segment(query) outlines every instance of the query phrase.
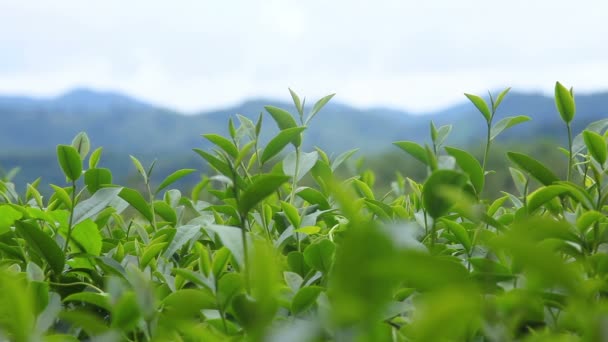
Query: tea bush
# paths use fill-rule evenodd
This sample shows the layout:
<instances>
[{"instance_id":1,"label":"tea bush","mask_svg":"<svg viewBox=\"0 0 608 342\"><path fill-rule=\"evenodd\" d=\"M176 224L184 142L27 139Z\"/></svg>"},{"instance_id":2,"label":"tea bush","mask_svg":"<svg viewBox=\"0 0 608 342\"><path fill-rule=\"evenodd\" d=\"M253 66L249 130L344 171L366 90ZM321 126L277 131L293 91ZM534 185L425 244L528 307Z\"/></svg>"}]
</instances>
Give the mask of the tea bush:
<instances>
[{"instance_id":1,"label":"tea bush","mask_svg":"<svg viewBox=\"0 0 608 342\"><path fill-rule=\"evenodd\" d=\"M505 130L530 119L525 116L512 116L494 123L494 114L509 89L488 99L466 94L487 127L484 156L480 162L467 151L445 145L452 127L430 125L430 144L424 146L408 140L393 144L427 167L427 178L421 184L399 173L386 194L375 191L375 176L369 169L345 179L336 177L336 169L356 153L356 149L333 157L320 150L306 151L301 148L307 127L333 95L322 98L310 109L291 91L296 114L268 105L256 123L242 116L228 122L230 135L202 134L216 146L214 150L194 150L217 174L204 176L188 195L170 187L181 178L194 176L196 169L178 170L163 180L154 179L154 163L146 167L131 156L144 191L113 184L111 169L101 167L102 147L92 150L87 134L78 134L70 145L57 146L57 160L66 177L66 185L50 185L54 192L48 199L39 194L40 179L33 181L21 195L7 178L0 183L0 341L226 341L599 341L608 339L608 272L606 204L608 197L606 178L608 119L594 123L575 137L570 125L576 114L573 92L557 82L555 89L556 108L563 121L569 144L561 149L568 159L566 180L527 154L509 152L510 170L517 193L492 194L495 201L481 195L493 172L485 167L494 139ZM257 141L267 120L272 120L281 131L262 147Z\"/></svg>"}]
</instances>

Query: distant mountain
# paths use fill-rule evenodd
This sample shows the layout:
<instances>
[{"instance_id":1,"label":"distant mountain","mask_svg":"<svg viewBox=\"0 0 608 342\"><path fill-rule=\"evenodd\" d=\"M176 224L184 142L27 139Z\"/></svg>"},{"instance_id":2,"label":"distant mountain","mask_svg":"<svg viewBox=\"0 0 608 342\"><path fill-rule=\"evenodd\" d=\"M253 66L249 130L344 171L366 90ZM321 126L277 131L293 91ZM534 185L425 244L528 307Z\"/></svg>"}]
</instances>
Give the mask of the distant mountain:
<instances>
[{"instance_id":1,"label":"distant mountain","mask_svg":"<svg viewBox=\"0 0 608 342\"><path fill-rule=\"evenodd\" d=\"M202 168L203 164L190 149L211 147L199 134L210 133L227 134L228 118L239 114L255 120L265 105L274 105L295 112L293 105L270 100L257 99L226 109L187 115L165 108L158 107L118 93L93 91L88 89L77 89L55 98L0 97L0 167L22 166L23 170L17 181L23 183L43 174L47 182L63 182L54 154L55 145L68 143L79 131L86 131L95 146L104 146L102 163L113 168L119 177L125 177L131 169L128 154L140 156L145 160L160 159L159 173L167 173L177 168L186 166ZM447 143L454 145L478 144L484 140L485 123L472 104L463 103L438 112L420 115L384 108L359 109L332 101L315 117L305 135L304 148L310 150L316 145L331 153L338 153L354 148L360 148L362 153L374 153L392 148L391 142L401 140L428 142L429 121L433 120L437 125L453 124L454 130ZM557 113L553 99L539 94L510 93L503 101L497 119L510 115L524 114L534 119L507 132L503 139L527 139L533 137L546 137L563 140L565 131ZM591 122L608 116L608 93L576 96L577 114L574 124L575 133ZM265 126L276 133L276 127L270 116L264 113Z\"/></svg>"}]
</instances>

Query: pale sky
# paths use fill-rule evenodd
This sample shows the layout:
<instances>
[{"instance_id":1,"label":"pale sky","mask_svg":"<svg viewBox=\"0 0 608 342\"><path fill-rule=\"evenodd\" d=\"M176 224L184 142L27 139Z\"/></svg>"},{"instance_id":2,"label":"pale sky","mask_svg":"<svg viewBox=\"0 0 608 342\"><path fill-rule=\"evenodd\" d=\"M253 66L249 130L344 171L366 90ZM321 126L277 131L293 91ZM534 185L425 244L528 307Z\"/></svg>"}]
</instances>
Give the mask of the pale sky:
<instances>
[{"instance_id":1,"label":"pale sky","mask_svg":"<svg viewBox=\"0 0 608 342\"><path fill-rule=\"evenodd\" d=\"M559 80L580 93L608 90L608 0L517 0L505 1L483 0L377 0L373 1L339 0L258 1L202 0L161 1L115 0L93 1L73 0L0 0L0 94L54 96L77 86L123 92L146 101L189 112L233 105L253 97L289 99L288 86L312 101L326 94L335 93L337 101L360 107L385 106L419 112L436 110L464 100L463 92L482 93L508 86L520 91L540 91L550 94L555 81Z\"/></svg>"}]
</instances>

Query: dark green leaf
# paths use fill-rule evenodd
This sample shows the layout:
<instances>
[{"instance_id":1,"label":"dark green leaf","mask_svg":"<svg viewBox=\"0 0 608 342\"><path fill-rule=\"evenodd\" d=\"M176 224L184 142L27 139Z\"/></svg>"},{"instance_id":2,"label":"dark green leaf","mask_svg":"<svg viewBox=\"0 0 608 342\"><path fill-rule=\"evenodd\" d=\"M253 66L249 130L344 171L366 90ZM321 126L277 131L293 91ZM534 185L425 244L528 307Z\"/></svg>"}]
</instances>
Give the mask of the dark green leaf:
<instances>
[{"instance_id":1,"label":"dark green leaf","mask_svg":"<svg viewBox=\"0 0 608 342\"><path fill-rule=\"evenodd\" d=\"M554 182L559 181L559 178L549 169L535 159L524 154L515 152L508 152L507 154L509 159L544 185L550 185Z\"/></svg>"},{"instance_id":2,"label":"dark green leaf","mask_svg":"<svg viewBox=\"0 0 608 342\"><path fill-rule=\"evenodd\" d=\"M251 209L265 198L274 193L281 185L289 180L288 176L272 174L263 174L254 179L253 183L241 194L239 201L239 209L242 214L248 213Z\"/></svg>"},{"instance_id":3,"label":"dark green leaf","mask_svg":"<svg viewBox=\"0 0 608 342\"><path fill-rule=\"evenodd\" d=\"M128 203L142 215L146 219L150 222L153 222L152 210L151 210L149 205L142 195L137 191L133 189L128 188L124 188L120 191L119 196Z\"/></svg>"},{"instance_id":4,"label":"dark green leaf","mask_svg":"<svg viewBox=\"0 0 608 342\"><path fill-rule=\"evenodd\" d=\"M300 139L300 134L307 128L303 126L301 127L297 127L287 128L280 131L278 135L271 139L265 148L260 159L261 163L263 164L276 155L286 146L291 142L296 146L300 145L296 141Z\"/></svg>"},{"instance_id":5,"label":"dark green leaf","mask_svg":"<svg viewBox=\"0 0 608 342\"><path fill-rule=\"evenodd\" d=\"M300 289L295 295L292 300L291 306L291 310L292 314L296 315L306 310L311 307L315 303L318 296L323 290L323 288L316 286L308 286Z\"/></svg>"},{"instance_id":6,"label":"dark green leaf","mask_svg":"<svg viewBox=\"0 0 608 342\"><path fill-rule=\"evenodd\" d=\"M46 261L56 275L60 275L63 271L65 264L65 256L60 248L55 241L47 234L41 230L38 226L28 222L22 221L15 221L16 230L18 234L26 240L29 248L32 249Z\"/></svg>"},{"instance_id":7,"label":"dark green leaf","mask_svg":"<svg viewBox=\"0 0 608 342\"><path fill-rule=\"evenodd\" d=\"M455 188L462 189L466 183L467 177L462 173L451 170L438 170L433 172L424 184L422 196L424 206L431 217L436 218L446 214L450 210L453 205L452 201L441 194L447 188Z\"/></svg>"},{"instance_id":8,"label":"dark green leaf","mask_svg":"<svg viewBox=\"0 0 608 342\"><path fill-rule=\"evenodd\" d=\"M63 300L63 302L75 302L73 301L81 302L97 306L108 311L111 311L110 299L108 295L104 293L82 292L78 292L80 293L75 293L70 295Z\"/></svg>"},{"instance_id":9,"label":"dark green leaf","mask_svg":"<svg viewBox=\"0 0 608 342\"><path fill-rule=\"evenodd\" d=\"M335 251L336 248L334 243L329 240L325 239L317 243L309 245L304 251L304 258L307 264L315 269L324 273L328 273L333 264Z\"/></svg>"},{"instance_id":10,"label":"dark green leaf","mask_svg":"<svg viewBox=\"0 0 608 342\"><path fill-rule=\"evenodd\" d=\"M238 151L236 147L233 142L220 135L216 134L203 134L202 136L211 142L219 147L230 156L234 158L238 157Z\"/></svg>"}]
</instances>

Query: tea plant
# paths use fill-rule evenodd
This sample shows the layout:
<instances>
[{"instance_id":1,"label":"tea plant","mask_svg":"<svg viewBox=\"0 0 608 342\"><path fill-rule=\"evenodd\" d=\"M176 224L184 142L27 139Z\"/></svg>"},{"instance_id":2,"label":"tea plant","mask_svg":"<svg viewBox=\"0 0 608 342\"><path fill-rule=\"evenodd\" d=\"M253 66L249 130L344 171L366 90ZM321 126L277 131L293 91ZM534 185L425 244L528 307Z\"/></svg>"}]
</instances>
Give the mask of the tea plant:
<instances>
[{"instance_id":1,"label":"tea plant","mask_svg":"<svg viewBox=\"0 0 608 342\"><path fill-rule=\"evenodd\" d=\"M484 185L492 180L492 170L485 169L492 142L502 131L531 119L525 116L512 116L494 123L494 115L509 89L486 101L482 97L466 94L487 128L484 158L480 161L465 150L445 145L452 126L430 126L431 146L403 140L394 144L426 166L429 174L422 184L398 173L389 193L375 192L375 176L369 169L340 180L335 171L356 153L355 149L333 157L320 150L304 150L302 143L307 128L333 95L322 98L310 108L290 89L297 115L268 105L255 123L242 115L228 122L229 137L208 133L202 136L216 146L211 150L194 150L216 173L203 176L188 195L169 187L182 177L192 177L196 169L178 170L161 181L154 178L154 162L146 168L134 155L130 158L141 178L143 191L114 184L111 170L101 167L102 147L93 151L86 133L78 134L71 144L57 146L58 163L66 177L66 185L52 185L53 193L48 199L39 194L40 179L34 180L21 195L5 175L0 184L0 341L95 341L222 341L227 340L284 341L600 341L608 338L604 325L608 316L607 200L606 175L608 120L598 121L573 138L570 124L575 116L574 92L556 83L556 108L565 123L570 142L566 150L568 177L564 180L528 154L509 152L510 171L518 193L505 193L493 202L483 195ZM274 121L280 132L264 145L259 138L266 120Z\"/></svg>"}]
</instances>

